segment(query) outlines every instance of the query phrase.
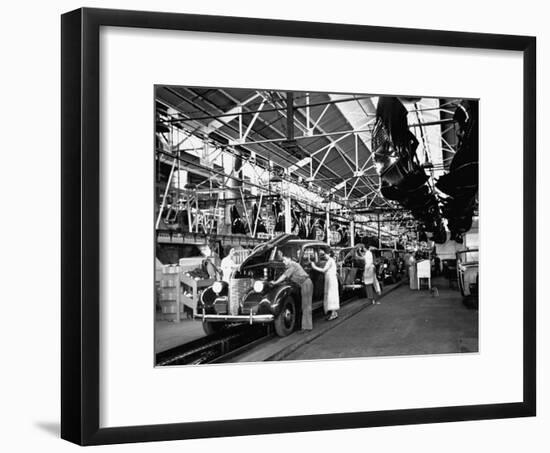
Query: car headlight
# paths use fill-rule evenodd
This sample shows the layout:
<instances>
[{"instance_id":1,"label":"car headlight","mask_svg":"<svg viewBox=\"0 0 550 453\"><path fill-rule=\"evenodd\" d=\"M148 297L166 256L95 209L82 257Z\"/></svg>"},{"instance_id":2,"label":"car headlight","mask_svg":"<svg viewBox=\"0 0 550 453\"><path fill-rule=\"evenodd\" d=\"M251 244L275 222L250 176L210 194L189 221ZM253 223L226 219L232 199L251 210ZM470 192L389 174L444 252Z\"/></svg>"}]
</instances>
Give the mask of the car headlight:
<instances>
[{"instance_id":1,"label":"car headlight","mask_svg":"<svg viewBox=\"0 0 550 453\"><path fill-rule=\"evenodd\" d=\"M253 288L255 292L259 293L263 292L265 285L266 284L262 281L255 281L253 285Z\"/></svg>"},{"instance_id":2,"label":"car headlight","mask_svg":"<svg viewBox=\"0 0 550 453\"><path fill-rule=\"evenodd\" d=\"M221 293L222 289L223 289L223 285L221 281L217 281L213 283L212 287L213 291L217 294Z\"/></svg>"}]
</instances>

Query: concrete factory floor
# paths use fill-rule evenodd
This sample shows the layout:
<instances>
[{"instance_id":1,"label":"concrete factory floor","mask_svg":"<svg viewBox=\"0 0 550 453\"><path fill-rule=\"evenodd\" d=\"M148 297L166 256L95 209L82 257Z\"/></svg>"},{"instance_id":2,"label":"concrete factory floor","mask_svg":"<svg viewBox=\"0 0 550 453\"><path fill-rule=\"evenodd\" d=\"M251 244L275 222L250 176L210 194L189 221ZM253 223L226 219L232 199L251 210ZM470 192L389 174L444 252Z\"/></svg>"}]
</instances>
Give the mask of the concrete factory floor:
<instances>
[{"instance_id":1,"label":"concrete factory floor","mask_svg":"<svg viewBox=\"0 0 550 453\"><path fill-rule=\"evenodd\" d=\"M199 338L205 336L202 326L202 322L198 320L186 319L182 319L179 323L161 320L156 320L155 325L155 353L159 353Z\"/></svg>"},{"instance_id":2,"label":"concrete factory floor","mask_svg":"<svg viewBox=\"0 0 550 453\"><path fill-rule=\"evenodd\" d=\"M229 362L253 362L283 360L290 354L318 337L326 334L329 330L333 329L339 325L346 323L348 319L356 315L361 311L375 306L365 299L358 296L359 294L348 293L347 297L352 298L343 302L337 320L327 321L321 309L313 313L313 328L310 332L302 331L297 331L286 337L281 338L276 336L270 339L264 344L254 348L229 360ZM390 285L383 286L382 295L376 299L383 301L385 297L397 288L401 286L402 282Z\"/></svg>"},{"instance_id":3,"label":"concrete factory floor","mask_svg":"<svg viewBox=\"0 0 550 453\"><path fill-rule=\"evenodd\" d=\"M343 305L338 320L326 322L321 312L314 315L314 328L310 333L296 332L284 338L274 337L229 361L234 362L252 362L268 360L299 360L362 357L474 352L478 352L478 311L466 308L463 304L460 292L456 289L450 289L446 279L440 277L433 280L432 287L437 287L437 296L426 290L410 290L407 281L400 284L386 286L379 304L371 305L364 299L353 300ZM183 319L180 323L156 320L155 352L161 352L204 336L200 320Z\"/></svg>"},{"instance_id":4,"label":"concrete factory floor","mask_svg":"<svg viewBox=\"0 0 550 453\"><path fill-rule=\"evenodd\" d=\"M438 290L439 296L432 296L428 290L411 290L407 285L402 285L382 299L380 305L375 305L359 312L348 320L302 346L288 355L284 356L283 360L325 359L338 358L430 354L473 352L478 352L478 311L466 308L463 304L460 292L449 288L446 280L439 278L432 283Z\"/></svg>"}]
</instances>

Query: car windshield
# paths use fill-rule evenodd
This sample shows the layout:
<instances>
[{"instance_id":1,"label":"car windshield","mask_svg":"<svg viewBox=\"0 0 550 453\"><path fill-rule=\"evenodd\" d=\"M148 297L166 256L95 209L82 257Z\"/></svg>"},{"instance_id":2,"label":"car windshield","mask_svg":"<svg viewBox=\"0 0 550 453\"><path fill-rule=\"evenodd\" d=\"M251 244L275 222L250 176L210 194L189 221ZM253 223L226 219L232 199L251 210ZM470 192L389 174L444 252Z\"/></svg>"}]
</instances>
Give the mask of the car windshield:
<instances>
[{"instance_id":1,"label":"car windshield","mask_svg":"<svg viewBox=\"0 0 550 453\"><path fill-rule=\"evenodd\" d=\"M458 259L463 263L477 263L479 259L479 254L478 250L469 250L471 251L466 251L458 252Z\"/></svg>"},{"instance_id":2,"label":"car windshield","mask_svg":"<svg viewBox=\"0 0 550 453\"><path fill-rule=\"evenodd\" d=\"M273 256L272 259L276 261L281 261L281 256L287 256L294 260L294 261L298 261L299 257L298 256L299 247L294 244L286 244L280 247L277 247Z\"/></svg>"}]
</instances>

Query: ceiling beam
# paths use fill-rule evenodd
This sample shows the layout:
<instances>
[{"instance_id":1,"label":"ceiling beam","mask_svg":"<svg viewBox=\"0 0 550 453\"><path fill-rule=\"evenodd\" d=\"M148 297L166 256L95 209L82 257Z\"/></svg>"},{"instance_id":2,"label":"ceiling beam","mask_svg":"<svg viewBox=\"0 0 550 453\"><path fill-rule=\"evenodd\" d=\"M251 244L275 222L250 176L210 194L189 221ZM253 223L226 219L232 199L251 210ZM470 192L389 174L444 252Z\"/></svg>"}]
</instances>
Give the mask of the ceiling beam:
<instances>
[{"instance_id":1,"label":"ceiling beam","mask_svg":"<svg viewBox=\"0 0 550 453\"><path fill-rule=\"evenodd\" d=\"M246 105L254 100L260 96L257 93L256 94L247 99L243 102L239 103L229 110L223 113L223 120L219 119L219 117L210 122L206 127L205 133L210 133L217 130L226 125L232 121L236 118L242 116L242 107ZM260 112L263 107L260 107Z\"/></svg>"}]
</instances>

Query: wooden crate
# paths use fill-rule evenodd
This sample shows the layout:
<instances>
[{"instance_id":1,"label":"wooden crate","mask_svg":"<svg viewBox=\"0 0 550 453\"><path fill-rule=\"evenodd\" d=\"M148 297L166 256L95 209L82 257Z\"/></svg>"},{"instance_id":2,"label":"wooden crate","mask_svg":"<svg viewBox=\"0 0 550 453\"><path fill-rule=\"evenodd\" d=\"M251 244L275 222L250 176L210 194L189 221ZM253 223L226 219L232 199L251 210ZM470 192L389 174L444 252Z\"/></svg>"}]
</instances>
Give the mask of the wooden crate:
<instances>
[{"instance_id":1,"label":"wooden crate","mask_svg":"<svg viewBox=\"0 0 550 453\"><path fill-rule=\"evenodd\" d=\"M192 312L193 318L197 313L197 304L199 300L200 294L203 290L210 286L214 283L215 279L203 279L193 278L185 273L180 276L181 287L180 296L181 306L180 310L181 312L185 311L185 307Z\"/></svg>"},{"instance_id":2,"label":"wooden crate","mask_svg":"<svg viewBox=\"0 0 550 453\"><path fill-rule=\"evenodd\" d=\"M176 265L163 265L157 275L159 279L158 283L159 295L159 305L161 309L161 319L166 320L179 322L180 318L180 313L178 313L180 280L180 267Z\"/></svg>"},{"instance_id":3,"label":"wooden crate","mask_svg":"<svg viewBox=\"0 0 550 453\"><path fill-rule=\"evenodd\" d=\"M158 275L158 290L159 296L158 301L161 311L160 315L161 319L175 322L179 322L189 315L193 317L197 314L197 305L201 291L210 286L216 280L210 279L197 279L190 276L177 265L164 265Z\"/></svg>"}]
</instances>

